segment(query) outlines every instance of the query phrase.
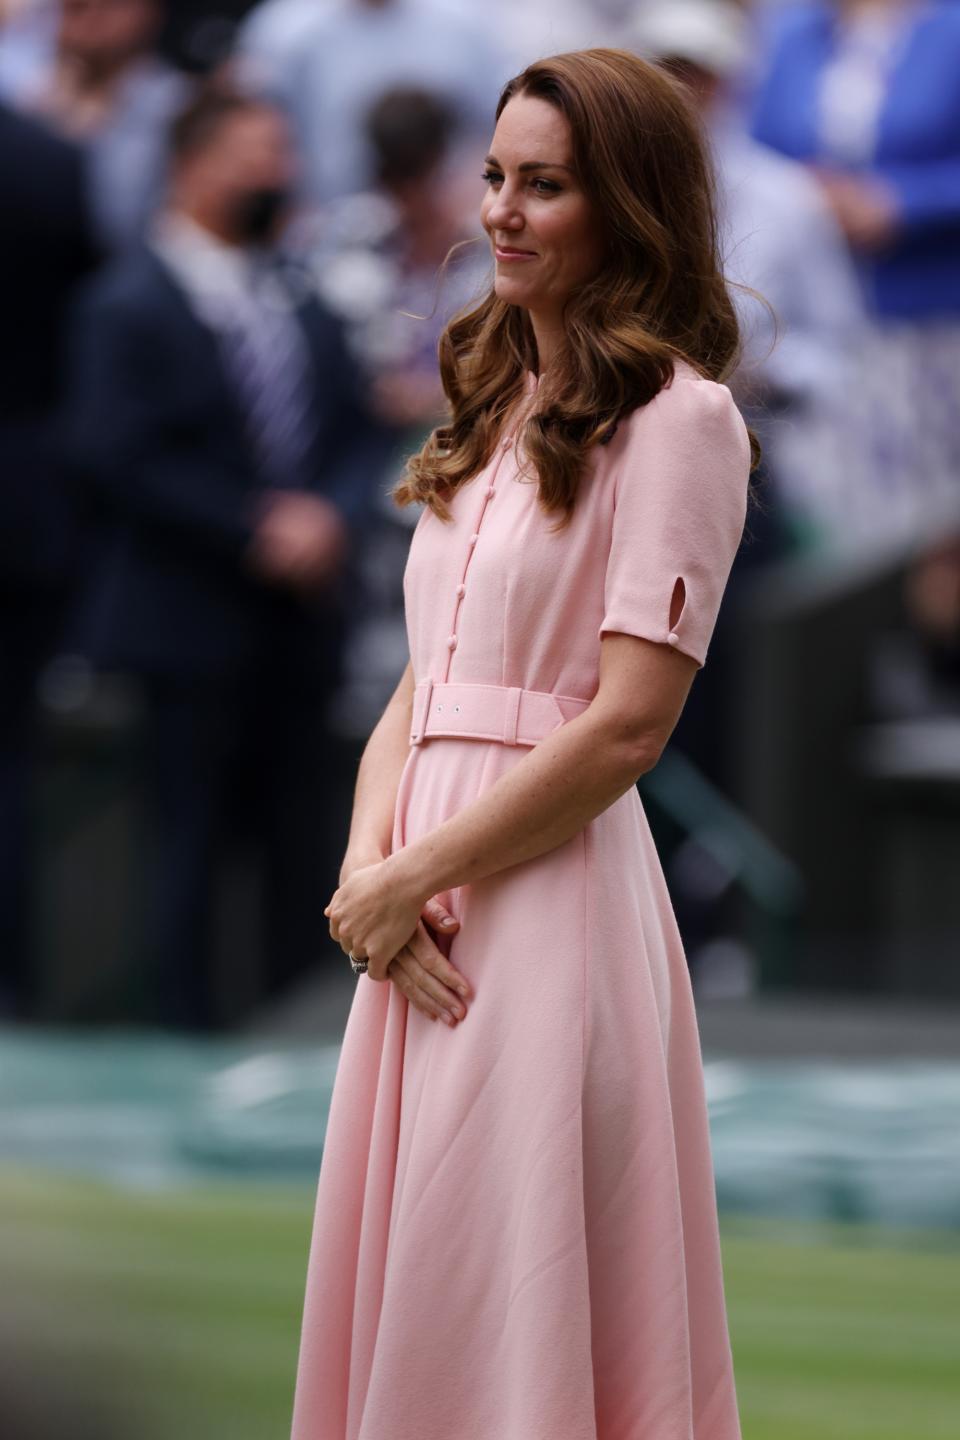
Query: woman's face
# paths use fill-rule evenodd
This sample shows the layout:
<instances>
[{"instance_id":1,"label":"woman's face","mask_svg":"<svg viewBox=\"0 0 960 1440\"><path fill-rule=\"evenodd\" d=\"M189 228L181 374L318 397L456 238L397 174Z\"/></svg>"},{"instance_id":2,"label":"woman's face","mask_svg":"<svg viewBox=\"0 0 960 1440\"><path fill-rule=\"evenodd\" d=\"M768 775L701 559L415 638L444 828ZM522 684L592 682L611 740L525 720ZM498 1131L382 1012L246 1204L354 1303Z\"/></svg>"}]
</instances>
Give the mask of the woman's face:
<instances>
[{"instance_id":1,"label":"woman's face","mask_svg":"<svg viewBox=\"0 0 960 1440\"><path fill-rule=\"evenodd\" d=\"M570 124L560 110L542 99L518 94L507 103L496 126L485 173L487 189L481 208L481 221L490 238L495 261L495 293L503 300L530 310L533 320L539 317L548 322L558 316L569 295L597 272L603 256L602 229L594 208L574 172Z\"/></svg>"}]
</instances>

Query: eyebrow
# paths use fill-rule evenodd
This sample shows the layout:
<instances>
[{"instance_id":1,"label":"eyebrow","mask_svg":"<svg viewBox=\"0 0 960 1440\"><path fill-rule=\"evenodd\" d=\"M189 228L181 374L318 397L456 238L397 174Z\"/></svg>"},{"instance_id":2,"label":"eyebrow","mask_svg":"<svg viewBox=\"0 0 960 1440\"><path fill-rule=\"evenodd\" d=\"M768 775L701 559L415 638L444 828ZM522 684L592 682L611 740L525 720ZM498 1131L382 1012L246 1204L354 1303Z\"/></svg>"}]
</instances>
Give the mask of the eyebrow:
<instances>
[{"instance_id":1,"label":"eyebrow","mask_svg":"<svg viewBox=\"0 0 960 1440\"><path fill-rule=\"evenodd\" d=\"M517 168L520 173L543 169L554 168L565 170L573 174L573 167L557 162L550 162L543 160L533 160L520 164ZM499 163L493 155L488 155L484 163L502 168Z\"/></svg>"}]
</instances>

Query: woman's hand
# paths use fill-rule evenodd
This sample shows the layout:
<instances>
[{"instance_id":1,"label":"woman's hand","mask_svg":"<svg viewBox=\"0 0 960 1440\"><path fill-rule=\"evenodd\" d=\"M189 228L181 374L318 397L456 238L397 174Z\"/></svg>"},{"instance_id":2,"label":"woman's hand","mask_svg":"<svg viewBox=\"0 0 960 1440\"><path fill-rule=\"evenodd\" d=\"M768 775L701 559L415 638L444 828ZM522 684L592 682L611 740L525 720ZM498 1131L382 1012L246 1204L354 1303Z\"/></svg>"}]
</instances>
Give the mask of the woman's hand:
<instances>
[{"instance_id":1,"label":"woman's hand","mask_svg":"<svg viewBox=\"0 0 960 1440\"><path fill-rule=\"evenodd\" d=\"M384 980L390 962L413 935L426 900L422 894L413 894L395 879L395 872L385 860L356 868L336 891L324 911L330 920L330 933L344 951L369 960L367 975L376 980Z\"/></svg>"},{"instance_id":2,"label":"woman's hand","mask_svg":"<svg viewBox=\"0 0 960 1440\"><path fill-rule=\"evenodd\" d=\"M388 976L413 1005L432 1020L442 1018L452 1028L466 1016L466 999L470 991L466 979L441 953L430 938L421 922L413 936L388 965Z\"/></svg>"},{"instance_id":3,"label":"woman's hand","mask_svg":"<svg viewBox=\"0 0 960 1440\"><path fill-rule=\"evenodd\" d=\"M384 964L374 964L374 950L354 937L353 944L346 939L346 906L357 894L356 888L348 892L348 881L359 873L378 872L385 858L380 850L348 851L341 866L339 887L323 912L331 919L330 932L346 954L352 951L371 960L366 974L375 980L390 978L411 1002L432 1020L441 1015L452 1024L466 1015L462 1000L469 996L469 985L465 978L439 950L425 928L423 921L438 933L453 934L460 923L435 896L419 905L414 928Z\"/></svg>"}]
</instances>

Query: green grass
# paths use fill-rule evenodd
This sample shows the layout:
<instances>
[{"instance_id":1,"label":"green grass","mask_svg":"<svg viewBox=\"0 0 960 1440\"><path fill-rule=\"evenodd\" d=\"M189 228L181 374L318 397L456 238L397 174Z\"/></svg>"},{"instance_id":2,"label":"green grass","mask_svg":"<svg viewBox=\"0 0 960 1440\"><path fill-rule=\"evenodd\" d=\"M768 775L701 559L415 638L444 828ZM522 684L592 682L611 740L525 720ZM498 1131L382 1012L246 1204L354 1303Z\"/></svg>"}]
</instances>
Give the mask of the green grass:
<instances>
[{"instance_id":1,"label":"green grass","mask_svg":"<svg viewBox=\"0 0 960 1440\"><path fill-rule=\"evenodd\" d=\"M116 1434L148 1440L287 1440L313 1198L311 1189L261 1190L250 1185L142 1194L37 1172L7 1170L0 1179L0 1337L26 1387L53 1383L73 1406L89 1391L120 1418ZM955 1236L725 1218L723 1236L726 1287L745 1440L954 1440L960 1430L960 1245Z\"/></svg>"},{"instance_id":2,"label":"green grass","mask_svg":"<svg viewBox=\"0 0 960 1440\"><path fill-rule=\"evenodd\" d=\"M740 1220L722 1225L727 1298L745 1440L955 1440L960 1432L960 1254L956 1235L891 1232L859 1225L799 1226Z\"/></svg>"}]
</instances>

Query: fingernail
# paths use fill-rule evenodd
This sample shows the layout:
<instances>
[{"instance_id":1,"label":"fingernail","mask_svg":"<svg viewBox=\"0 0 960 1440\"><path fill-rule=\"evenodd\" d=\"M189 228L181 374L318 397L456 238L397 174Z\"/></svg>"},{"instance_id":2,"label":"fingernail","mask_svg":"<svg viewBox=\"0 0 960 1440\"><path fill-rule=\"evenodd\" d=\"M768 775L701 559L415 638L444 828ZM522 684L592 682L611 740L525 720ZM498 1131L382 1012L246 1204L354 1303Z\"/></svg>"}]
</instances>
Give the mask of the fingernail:
<instances>
[{"instance_id":1,"label":"fingernail","mask_svg":"<svg viewBox=\"0 0 960 1440\"><path fill-rule=\"evenodd\" d=\"M456 1022L450 1014L445 1012L442 1017L447 1024L451 1028L455 1027Z\"/></svg>"},{"instance_id":2,"label":"fingernail","mask_svg":"<svg viewBox=\"0 0 960 1440\"><path fill-rule=\"evenodd\" d=\"M455 918L447 916L442 922L442 925L447 928L448 928L456 924L457 922Z\"/></svg>"}]
</instances>

